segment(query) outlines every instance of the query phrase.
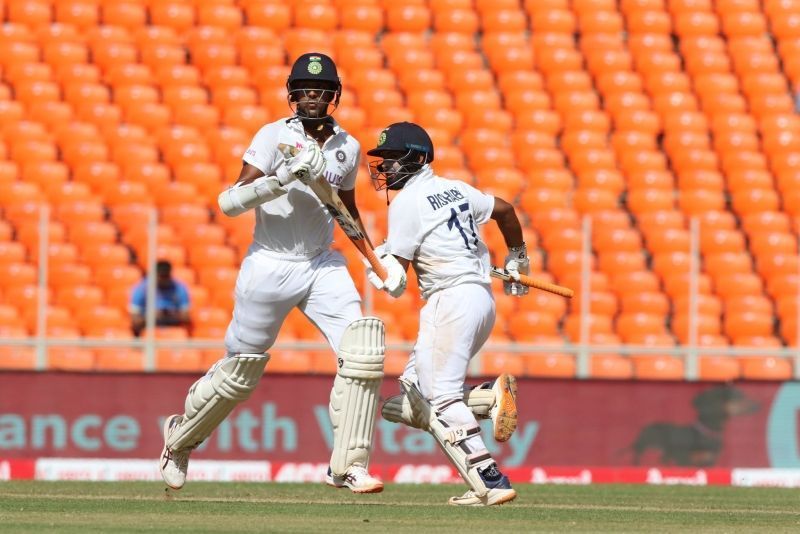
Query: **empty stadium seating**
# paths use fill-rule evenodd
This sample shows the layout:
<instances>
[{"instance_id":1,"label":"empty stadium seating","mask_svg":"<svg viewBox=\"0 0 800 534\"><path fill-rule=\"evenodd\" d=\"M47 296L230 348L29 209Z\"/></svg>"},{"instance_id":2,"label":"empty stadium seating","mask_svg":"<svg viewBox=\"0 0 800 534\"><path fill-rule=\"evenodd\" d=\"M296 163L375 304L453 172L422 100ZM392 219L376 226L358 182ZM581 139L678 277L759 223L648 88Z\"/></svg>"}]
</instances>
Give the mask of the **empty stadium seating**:
<instances>
[{"instance_id":1,"label":"empty stadium seating","mask_svg":"<svg viewBox=\"0 0 800 534\"><path fill-rule=\"evenodd\" d=\"M127 327L127 290L140 278L147 259L147 225L152 209L158 213L158 255L171 260L195 298L193 337L218 339L230 313L237 266L251 238L253 216L228 219L216 210L216 193L236 177L244 149L259 126L287 114L284 85L290 62L308 50L327 52L337 61L345 88L337 118L368 149L385 123L411 119L428 128L436 144L438 173L464 179L519 206L536 275L580 290L571 303L540 291L513 302L498 288L497 340L553 345L553 354L487 353L481 366L489 374L505 369L534 376L574 377L576 358L557 349L564 342L608 341L665 346L688 342L763 347L798 344L800 169L800 124L792 103L800 85L800 4L789 2L573 1L443 2L435 0L398 4L378 0L302 2L282 0L133 2L52 0L12 1L0 5L0 273L0 325L8 335L35 334L41 207L49 205L48 258L52 325L89 337ZM591 359L592 376L611 378L674 379L684 375L683 361L672 356L601 354ZM794 373L788 360L702 356L698 366L703 379L788 378ZM140 351L53 350L53 369L141 369ZM375 297L376 313L388 316L391 339L414 339L417 295L398 303ZM385 236L384 205L361 170L358 181L359 203L377 241ZM162 370L201 370L214 355L190 350L158 354L157 363ZM331 371L329 354L288 354L272 359L285 371ZM690 329L691 218L699 219L699 271L696 331ZM344 251L359 289L365 288L360 261L338 229L335 245ZM0 367L29 367L34 362L29 351L13 349L0 354ZM483 232L495 263L504 257L504 242L494 227ZM591 256L583 255L582 217L592 217ZM591 292L584 316L580 273L588 260ZM322 336L288 322L291 337L320 340Z\"/></svg>"}]
</instances>

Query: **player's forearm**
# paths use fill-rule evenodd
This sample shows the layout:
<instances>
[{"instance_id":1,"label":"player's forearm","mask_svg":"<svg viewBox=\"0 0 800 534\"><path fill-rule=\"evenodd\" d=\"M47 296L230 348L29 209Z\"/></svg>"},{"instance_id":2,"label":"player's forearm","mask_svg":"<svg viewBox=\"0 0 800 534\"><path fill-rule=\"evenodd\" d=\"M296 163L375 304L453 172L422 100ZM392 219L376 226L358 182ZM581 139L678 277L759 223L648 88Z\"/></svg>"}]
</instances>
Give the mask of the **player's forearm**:
<instances>
[{"instance_id":1,"label":"player's forearm","mask_svg":"<svg viewBox=\"0 0 800 534\"><path fill-rule=\"evenodd\" d=\"M355 201L355 194L354 190L350 190L346 191L339 191L339 197L349 212L358 228L365 237L367 242L371 248L374 248L373 244L370 239L366 228L361 217Z\"/></svg>"},{"instance_id":2,"label":"player's forearm","mask_svg":"<svg viewBox=\"0 0 800 534\"><path fill-rule=\"evenodd\" d=\"M243 185L238 183L224 191L218 196L218 203L221 210L227 216L234 217L242 214L249 210L269 201L280 197L287 193L276 177L268 176L262 176L249 183Z\"/></svg>"},{"instance_id":3,"label":"player's forearm","mask_svg":"<svg viewBox=\"0 0 800 534\"><path fill-rule=\"evenodd\" d=\"M523 236L521 224L515 211L512 205L500 198L495 198L495 207L491 217L495 220L504 238L506 244L509 248L518 247L523 244Z\"/></svg>"}]
</instances>

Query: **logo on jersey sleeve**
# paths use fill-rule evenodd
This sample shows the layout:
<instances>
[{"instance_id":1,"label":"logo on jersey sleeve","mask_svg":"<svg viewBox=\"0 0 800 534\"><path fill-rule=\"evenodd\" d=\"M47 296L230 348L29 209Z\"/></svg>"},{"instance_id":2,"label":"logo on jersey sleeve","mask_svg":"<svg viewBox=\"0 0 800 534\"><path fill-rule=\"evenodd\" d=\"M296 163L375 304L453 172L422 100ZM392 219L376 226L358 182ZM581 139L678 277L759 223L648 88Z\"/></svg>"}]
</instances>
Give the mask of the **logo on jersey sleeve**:
<instances>
[{"instance_id":1,"label":"logo on jersey sleeve","mask_svg":"<svg viewBox=\"0 0 800 534\"><path fill-rule=\"evenodd\" d=\"M437 210L451 203L465 199L464 195L458 190L454 188L454 189L447 190L441 193L437 193L426 197L434 210Z\"/></svg>"},{"instance_id":2,"label":"logo on jersey sleeve","mask_svg":"<svg viewBox=\"0 0 800 534\"><path fill-rule=\"evenodd\" d=\"M326 180L332 185L337 187L341 186L343 180L343 176L335 173L331 171L326 170L324 173Z\"/></svg>"},{"instance_id":3,"label":"logo on jersey sleeve","mask_svg":"<svg viewBox=\"0 0 800 534\"><path fill-rule=\"evenodd\" d=\"M344 164L346 160L346 155L341 149L337 149L333 154L333 156L337 161L336 165L331 163L330 152L322 154L326 159L326 169L323 174L326 180L334 187L340 187L347 172Z\"/></svg>"}]
</instances>

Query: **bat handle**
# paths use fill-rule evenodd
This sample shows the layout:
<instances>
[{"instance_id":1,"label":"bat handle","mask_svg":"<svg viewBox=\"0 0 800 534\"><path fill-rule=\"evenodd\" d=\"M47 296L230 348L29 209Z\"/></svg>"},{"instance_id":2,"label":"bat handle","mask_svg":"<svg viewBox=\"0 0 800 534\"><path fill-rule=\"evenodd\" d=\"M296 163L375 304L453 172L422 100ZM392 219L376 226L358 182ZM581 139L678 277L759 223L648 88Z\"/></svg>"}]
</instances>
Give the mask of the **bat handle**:
<instances>
[{"instance_id":1,"label":"bat handle","mask_svg":"<svg viewBox=\"0 0 800 534\"><path fill-rule=\"evenodd\" d=\"M520 274L520 283L526 286L535 288L553 293L567 298L571 298L575 295L572 289L533 278L527 275Z\"/></svg>"},{"instance_id":2,"label":"bat handle","mask_svg":"<svg viewBox=\"0 0 800 534\"><path fill-rule=\"evenodd\" d=\"M373 270L382 280L386 280L388 276L387 272L371 247L365 244L362 249L363 253Z\"/></svg>"}]
</instances>

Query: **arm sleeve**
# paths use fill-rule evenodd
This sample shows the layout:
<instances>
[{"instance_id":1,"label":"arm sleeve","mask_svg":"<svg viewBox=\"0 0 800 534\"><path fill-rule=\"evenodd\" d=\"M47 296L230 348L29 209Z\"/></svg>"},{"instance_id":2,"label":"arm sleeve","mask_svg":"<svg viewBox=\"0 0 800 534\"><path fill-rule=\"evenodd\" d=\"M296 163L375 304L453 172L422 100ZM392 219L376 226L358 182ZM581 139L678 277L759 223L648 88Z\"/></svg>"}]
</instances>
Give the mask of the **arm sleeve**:
<instances>
[{"instance_id":1,"label":"arm sleeve","mask_svg":"<svg viewBox=\"0 0 800 534\"><path fill-rule=\"evenodd\" d=\"M243 156L243 161L259 169L267 176L273 176L283 158L276 146L278 128L274 122L265 126L260 129L253 138L250 145Z\"/></svg>"},{"instance_id":2,"label":"arm sleeve","mask_svg":"<svg viewBox=\"0 0 800 534\"><path fill-rule=\"evenodd\" d=\"M465 194L472 208L476 224L480 225L485 224L490 220L494 209L495 199L493 195L486 194L473 187L468 184L464 183Z\"/></svg>"},{"instance_id":3,"label":"arm sleeve","mask_svg":"<svg viewBox=\"0 0 800 534\"><path fill-rule=\"evenodd\" d=\"M407 260L412 261L421 243L421 227L418 207L414 204L407 202L396 202L401 199L396 197L390 206L388 220L388 235L385 250L389 253Z\"/></svg>"},{"instance_id":4,"label":"arm sleeve","mask_svg":"<svg viewBox=\"0 0 800 534\"><path fill-rule=\"evenodd\" d=\"M353 138L352 139L355 146L354 151L354 155L355 159L352 170L347 174L344 177L339 188L341 190L349 191L355 188L358 171L360 163L361 155L360 143Z\"/></svg>"},{"instance_id":5,"label":"arm sleeve","mask_svg":"<svg viewBox=\"0 0 800 534\"><path fill-rule=\"evenodd\" d=\"M145 289L146 287L144 283L138 283L133 289L130 300L129 306L129 310L131 313L144 314L145 310L146 298Z\"/></svg>"}]
</instances>

